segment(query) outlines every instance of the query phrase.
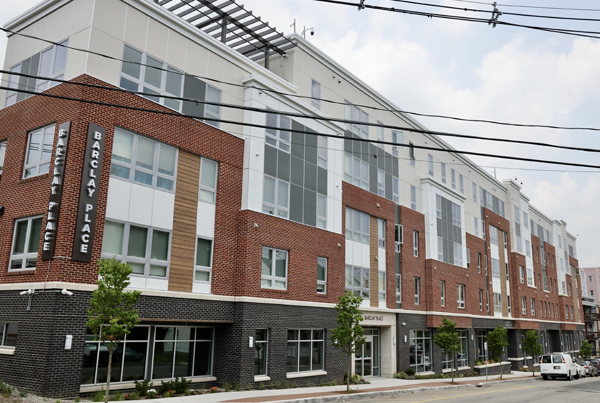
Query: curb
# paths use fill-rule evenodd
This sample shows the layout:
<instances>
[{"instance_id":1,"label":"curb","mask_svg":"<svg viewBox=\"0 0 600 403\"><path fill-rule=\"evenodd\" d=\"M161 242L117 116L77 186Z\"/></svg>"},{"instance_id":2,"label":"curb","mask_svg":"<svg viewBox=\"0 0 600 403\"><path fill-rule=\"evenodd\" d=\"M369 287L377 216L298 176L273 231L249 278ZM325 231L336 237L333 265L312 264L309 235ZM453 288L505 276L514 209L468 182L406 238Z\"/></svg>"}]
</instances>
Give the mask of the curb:
<instances>
[{"instance_id":1,"label":"curb","mask_svg":"<svg viewBox=\"0 0 600 403\"><path fill-rule=\"evenodd\" d=\"M497 381L487 382L483 382L478 384L477 387L488 387L494 384L510 383L515 382L525 382L536 381L541 379L541 377L532 377L530 378L512 379Z\"/></svg>"}]
</instances>

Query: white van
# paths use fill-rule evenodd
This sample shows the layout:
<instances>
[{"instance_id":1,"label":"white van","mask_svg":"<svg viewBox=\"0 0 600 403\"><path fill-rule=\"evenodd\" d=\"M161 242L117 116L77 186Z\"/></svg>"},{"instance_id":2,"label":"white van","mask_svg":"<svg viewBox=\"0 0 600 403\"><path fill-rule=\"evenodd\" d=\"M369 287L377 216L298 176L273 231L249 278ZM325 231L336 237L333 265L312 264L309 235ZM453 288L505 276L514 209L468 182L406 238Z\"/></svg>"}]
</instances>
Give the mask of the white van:
<instances>
[{"instance_id":1,"label":"white van","mask_svg":"<svg viewBox=\"0 0 600 403\"><path fill-rule=\"evenodd\" d=\"M564 377L568 380L572 380L572 376L578 380L580 376L573 361L571 356L569 354L561 353L553 353L551 354L543 354L540 360L540 369L543 379L546 380L549 378Z\"/></svg>"}]
</instances>

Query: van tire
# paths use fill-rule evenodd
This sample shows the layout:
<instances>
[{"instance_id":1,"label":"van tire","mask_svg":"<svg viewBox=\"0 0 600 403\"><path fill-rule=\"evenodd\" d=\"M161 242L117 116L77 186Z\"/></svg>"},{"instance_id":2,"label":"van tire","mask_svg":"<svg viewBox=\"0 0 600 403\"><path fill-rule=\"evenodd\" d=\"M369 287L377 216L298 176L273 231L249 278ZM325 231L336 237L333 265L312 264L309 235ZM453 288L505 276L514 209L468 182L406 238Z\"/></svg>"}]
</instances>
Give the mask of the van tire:
<instances>
[{"instance_id":1,"label":"van tire","mask_svg":"<svg viewBox=\"0 0 600 403\"><path fill-rule=\"evenodd\" d=\"M543 380L548 380L548 376L546 375L542 375Z\"/></svg>"},{"instance_id":2,"label":"van tire","mask_svg":"<svg viewBox=\"0 0 600 403\"><path fill-rule=\"evenodd\" d=\"M571 373L570 370L566 378L567 381L571 381L572 377L571 379Z\"/></svg>"}]
</instances>

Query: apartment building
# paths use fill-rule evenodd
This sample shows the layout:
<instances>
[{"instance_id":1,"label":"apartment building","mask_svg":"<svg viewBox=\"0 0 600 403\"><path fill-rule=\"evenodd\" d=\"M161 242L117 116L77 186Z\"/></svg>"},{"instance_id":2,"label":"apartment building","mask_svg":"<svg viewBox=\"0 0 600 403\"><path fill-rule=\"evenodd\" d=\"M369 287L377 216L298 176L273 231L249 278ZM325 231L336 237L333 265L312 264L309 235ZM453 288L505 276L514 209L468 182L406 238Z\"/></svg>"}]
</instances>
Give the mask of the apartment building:
<instances>
[{"instance_id":1,"label":"apartment building","mask_svg":"<svg viewBox=\"0 0 600 403\"><path fill-rule=\"evenodd\" d=\"M454 359L459 371L472 371L486 356L483 346L487 332L501 324L509 329L509 346L502 359L516 369L525 363L520 343L527 329L539 330L544 350L577 352L585 334L575 237L567 231L567 224L536 209L514 180L499 181L436 136L415 132L423 126L299 35L282 36L235 3L168 0L47 0L5 25L7 30L51 40L55 45L16 34L9 35L5 63L10 91L0 91L0 212L0 379L48 396L71 396L100 389L106 380L107 351L86 332L86 311L97 280L97 259L114 257L132 266L131 287L144 291L138 307L142 322L116 352L111 387L129 389L137 378L157 381L182 375L201 385L272 382L319 383L342 379L346 371L344 357L331 345L330 332L335 325L337 298L348 290L362 296L366 345L354 357L353 374L388 377L409 367L422 374L448 372ZM445 355L432 341L444 315L458 323L462 348L455 358Z\"/></svg>"},{"instance_id":2,"label":"apartment building","mask_svg":"<svg viewBox=\"0 0 600 403\"><path fill-rule=\"evenodd\" d=\"M582 301L584 312L584 320L586 328L586 338L592 345L594 355L597 355L599 350L599 342L600 338L598 334L600 317L600 304L598 296L598 293L600 289L600 278L599 276L600 268L594 267L589 268L580 268L582 289Z\"/></svg>"}]
</instances>

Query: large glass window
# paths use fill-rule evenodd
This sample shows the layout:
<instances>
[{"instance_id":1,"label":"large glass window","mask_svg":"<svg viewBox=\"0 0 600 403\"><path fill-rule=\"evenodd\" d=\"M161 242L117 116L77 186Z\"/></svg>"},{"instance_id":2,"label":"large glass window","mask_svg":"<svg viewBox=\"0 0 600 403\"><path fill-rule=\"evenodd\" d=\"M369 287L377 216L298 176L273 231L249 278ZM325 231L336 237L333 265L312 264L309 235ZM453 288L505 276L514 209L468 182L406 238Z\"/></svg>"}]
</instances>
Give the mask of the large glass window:
<instances>
[{"instance_id":1,"label":"large glass window","mask_svg":"<svg viewBox=\"0 0 600 403\"><path fill-rule=\"evenodd\" d=\"M40 92L59 84L58 82L54 82L48 79L49 78L63 79L66 64L67 48L64 46L68 46L68 40L66 40L57 45L55 45L41 52L38 74L39 76L44 77L37 80L36 85L36 90Z\"/></svg>"},{"instance_id":2,"label":"large glass window","mask_svg":"<svg viewBox=\"0 0 600 403\"><path fill-rule=\"evenodd\" d=\"M420 301L420 279L419 277L415 277L414 280L414 301L415 305L419 305Z\"/></svg>"},{"instance_id":3,"label":"large glass window","mask_svg":"<svg viewBox=\"0 0 600 403\"><path fill-rule=\"evenodd\" d=\"M317 228L326 229L327 225L327 197L321 194L317 194Z\"/></svg>"},{"instance_id":4,"label":"large glass window","mask_svg":"<svg viewBox=\"0 0 600 403\"><path fill-rule=\"evenodd\" d=\"M214 329L209 327L157 327L155 329L154 353L152 365L152 379L167 379L186 376L207 376L212 375Z\"/></svg>"},{"instance_id":5,"label":"large glass window","mask_svg":"<svg viewBox=\"0 0 600 403\"><path fill-rule=\"evenodd\" d=\"M215 161L206 158L202 158L201 161L200 179L199 192L199 199L206 202L215 203L216 199L216 194L218 171L218 163Z\"/></svg>"},{"instance_id":6,"label":"large glass window","mask_svg":"<svg viewBox=\"0 0 600 403\"><path fill-rule=\"evenodd\" d=\"M290 187L288 182L265 175L264 177L263 190L263 213L265 213L283 218L288 218L289 210L289 191Z\"/></svg>"},{"instance_id":7,"label":"large glass window","mask_svg":"<svg viewBox=\"0 0 600 403\"><path fill-rule=\"evenodd\" d=\"M441 287L441 306L446 306L446 286L445 288L446 282L442 280L440 285Z\"/></svg>"},{"instance_id":8,"label":"large glass window","mask_svg":"<svg viewBox=\"0 0 600 403\"><path fill-rule=\"evenodd\" d=\"M268 367L268 329L257 329L255 333L255 338L254 342L255 348L255 353L254 357L255 365L255 375L267 375Z\"/></svg>"},{"instance_id":9,"label":"large glass window","mask_svg":"<svg viewBox=\"0 0 600 403\"><path fill-rule=\"evenodd\" d=\"M499 293L493 293L494 311L494 313L502 313L502 301L501 294Z\"/></svg>"},{"instance_id":10,"label":"large glass window","mask_svg":"<svg viewBox=\"0 0 600 403\"><path fill-rule=\"evenodd\" d=\"M106 221L105 223L102 247L102 258L110 258L114 257L118 260L128 264L132 267L133 271L132 276L138 276L160 278L167 278L168 276L170 249L170 232L162 230L125 223L110 221Z\"/></svg>"},{"instance_id":11,"label":"large glass window","mask_svg":"<svg viewBox=\"0 0 600 403\"><path fill-rule=\"evenodd\" d=\"M349 183L362 188L369 191L369 164L361 159L354 157L349 154L344 154L344 180Z\"/></svg>"},{"instance_id":12,"label":"large glass window","mask_svg":"<svg viewBox=\"0 0 600 403\"><path fill-rule=\"evenodd\" d=\"M379 169L377 171L377 194L381 196L385 196L385 173L383 170Z\"/></svg>"},{"instance_id":13,"label":"large glass window","mask_svg":"<svg viewBox=\"0 0 600 403\"><path fill-rule=\"evenodd\" d=\"M9 271L20 270L33 270L36 268L42 225L42 216L36 216L15 220L14 233L10 261Z\"/></svg>"},{"instance_id":14,"label":"large glass window","mask_svg":"<svg viewBox=\"0 0 600 403\"><path fill-rule=\"evenodd\" d=\"M365 299L370 299L370 270L365 268L358 267L347 265L345 267L345 290L354 293L357 297L359 296Z\"/></svg>"},{"instance_id":15,"label":"large glass window","mask_svg":"<svg viewBox=\"0 0 600 403\"><path fill-rule=\"evenodd\" d=\"M318 139L317 158L317 165L320 167L327 169L328 151L328 145L327 138L322 136L318 136L317 141Z\"/></svg>"},{"instance_id":16,"label":"large glass window","mask_svg":"<svg viewBox=\"0 0 600 403\"><path fill-rule=\"evenodd\" d=\"M378 283L379 301L381 301L385 302L386 300L386 272L384 271L379 271L378 274Z\"/></svg>"},{"instance_id":17,"label":"large glass window","mask_svg":"<svg viewBox=\"0 0 600 403\"><path fill-rule=\"evenodd\" d=\"M0 322L0 347L14 347L16 346L18 331L18 323L6 323Z\"/></svg>"},{"instance_id":18,"label":"large glass window","mask_svg":"<svg viewBox=\"0 0 600 403\"><path fill-rule=\"evenodd\" d=\"M311 82L311 104L315 109L320 110L321 104L321 84L313 79Z\"/></svg>"},{"instance_id":19,"label":"large glass window","mask_svg":"<svg viewBox=\"0 0 600 403\"><path fill-rule=\"evenodd\" d=\"M411 209L416 210L417 210L417 204L416 187L415 187L411 185L410 188L410 193Z\"/></svg>"},{"instance_id":20,"label":"large glass window","mask_svg":"<svg viewBox=\"0 0 600 403\"><path fill-rule=\"evenodd\" d=\"M3 169L5 159L7 143L5 140L4 142L0 142L0 180L1 180Z\"/></svg>"},{"instance_id":21,"label":"large glass window","mask_svg":"<svg viewBox=\"0 0 600 403\"><path fill-rule=\"evenodd\" d=\"M288 251L264 247L262 249L261 288L287 289L287 265Z\"/></svg>"},{"instance_id":22,"label":"large glass window","mask_svg":"<svg viewBox=\"0 0 600 403\"><path fill-rule=\"evenodd\" d=\"M11 106L16 103L17 97L18 92L13 90L19 89L18 88L19 81L21 76L13 75L9 75L7 86L10 88L6 93L5 107ZM21 73L21 68L22 66L20 63L10 69L10 71L14 73Z\"/></svg>"},{"instance_id":23,"label":"large glass window","mask_svg":"<svg viewBox=\"0 0 600 403\"><path fill-rule=\"evenodd\" d=\"M345 233L346 239L352 240L363 243L368 245L370 236L369 231L370 233L370 219L369 215L356 210L350 208L346 208L346 231Z\"/></svg>"},{"instance_id":24,"label":"large glass window","mask_svg":"<svg viewBox=\"0 0 600 403\"><path fill-rule=\"evenodd\" d=\"M266 124L269 128L266 129L266 134L265 141L266 143L289 153L290 151L291 131L290 133L291 125L291 119L285 116L271 113L267 113L266 118Z\"/></svg>"},{"instance_id":25,"label":"large glass window","mask_svg":"<svg viewBox=\"0 0 600 403\"><path fill-rule=\"evenodd\" d=\"M464 309L465 307L465 302L466 298L465 293L465 285L461 284L457 284L457 304L458 308L460 308Z\"/></svg>"},{"instance_id":26,"label":"large glass window","mask_svg":"<svg viewBox=\"0 0 600 403\"><path fill-rule=\"evenodd\" d=\"M353 121L358 123L347 123L347 128L356 135L366 139L369 135L369 126L360 123L358 122L369 123L369 117L367 113L355 106L351 104L346 101L345 110L345 119Z\"/></svg>"},{"instance_id":27,"label":"large glass window","mask_svg":"<svg viewBox=\"0 0 600 403\"><path fill-rule=\"evenodd\" d=\"M23 178L27 178L43 174L48 173L52 154L55 126L51 125L46 127L30 132L28 136L27 152L25 162L23 174Z\"/></svg>"},{"instance_id":28,"label":"large glass window","mask_svg":"<svg viewBox=\"0 0 600 403\"><path fill-rule=\"evenodd\" d=\"M500 264L498 259L491 258L492 268L492 277L499 278L500 278Z\"/></svg>"},{"instance_id":29,"label":"large glass window","mask_svg":"<svg viewBox=\"0 0 600 403\"><path fill-rule=\"evenodd\" d=\"M403 148L403 132L393 131L392 132L392 143L396 144L392 147L392 155L398 158L399 154L398 148Z\"/></svg>"},{"instance_id":30,"label":"large glass window","mask_svg":"<svg viewBox=\"0 0 600 403\"><path fill-rule=\"evenodd\" d=\"M485 343L487 339L487 335L488 331L486 330L477 330L477 359L481 361L481 362L486 361L487 358L486 353L485 347Z\"/></svg>"},{"instance_id":31,"label":"large glass window","mask_svg":"<svg viewBox=\"0 0 600 403\"><path fill-rule=\"evenodd\" d=\"M209 239L197 238L194 280L195 282L211 284L212 267L212 263L213 241Z\"/></svg>"},{"instance_id":32,"label":"large glass window","mask_svg":"<svg viewBox=\"0 0 600 403\"><path fill-rule=\"evenodd\" d=\"M526 316L527 310L526 297L523 296L522 299L522 315Z\"/></svg>"},{"instance_id":33,"label":"large glass window","mask_svg":"<svg viewBox=\"0 0 600 403\"><path fill-rule=\"evenodd\" d=\"M207 103L205 106L205 123L206 123L217 128L221 127L220 126L221 112L221 106ZM222 91L210 85L206 85L206 101L213 103L222 103ZM217 119L212 121L210 118Z\"/></svg>"},{"instance_id":34,"label":"large glass window","mask_svg":"<svg viewBox=\"0 0 600 403\"><path fill-rule=\"evenodd\" d=\"M459 344L460 348L456 355L456 364L455 369L461 367L465 367L469 366L468 361L468 338L466 330L456 330L459 335ZM443 359L442 363L443 365L442 369L452 369L452 357L444 353Z\"/></svg>"},{"instance_id":35,"label":"large glass window","mask_svg":"<svg viewBox=\"0 0 600 403\"><path fill-rule=\"evenodd\" d=\"M327 258L322 257L318 257L317 262L317 292L323 294L327 292L327 265L328 263Z\"/></svg>"},{"instance_id":36,"label":"large glass window","mask_svg":"<svg viewBox=\"0 0 600 403\"><path fill-rule=\"evenodd\" d=\"M324 370L324 335L325 331L321 329L317 330L303 329L296 329L294 330L288 330L287 355L286 359L287 373L291 373Z\"/></svg>"},{"instance_id":37,"label":"large glass window","mask_svg":"<svg viewBox=\"0 0 600 403\"><path fill-rule=\"evenodd\" d=\"M392 183L393 197L393 201L398 204L399 204L399 195L400 197L399 190L399 178L395 177L392 177Z\"/></svg>"},{"instance_id":38,"label":"large glass window","mask_svg":"<svg viewBox=\"0 0 600 403\"><path fill-rule=\"evenodd\" d=\"M430 371L432 370L432 347L431 330L410 330L409 345L410 367L414 369L418 373Z\"/></svg>"},{"instance_id":39,"label":"large glass window","mask_svg":"<svg viewBox=\"0 0 600 403\"><path fill-rule=\"evenodd\" d=\"M158 59L151 56L128 45L124 45L123 54L123 61L121 69L120 87L132 91L143 92L146 98L166 106L177 111L181 111L182 101L176 99L164 98L164 96L181 97L183 92L183 73L177 69ZM207 87L207 101L209 94L208 85ZM206 105L207 110L212 106Z\"/></svg>"},{"instance_id":40,"label":"large glass window","mask_svg":"<svg viewBox=\"0 0 600 403\"><path fill-rule=\"evenodd\" d=\"M436 216L437 232L438 254L438 259L450 264L461 266L463 265L462 229L462 211L461 206L439 195L436 195Z\"/></svg>"},{"instance_id":41,"label":"large glass window","mask_svg":"<svg viewBox=\"0 0 600 403\"><path fill-rule=\"evenodd\" d=\"M175 175L178 149L117 127L115 131L111 165L111 176L123 179L144 185L162 189L169 191L174 191Z\"/></svg>"}]
</instances>

